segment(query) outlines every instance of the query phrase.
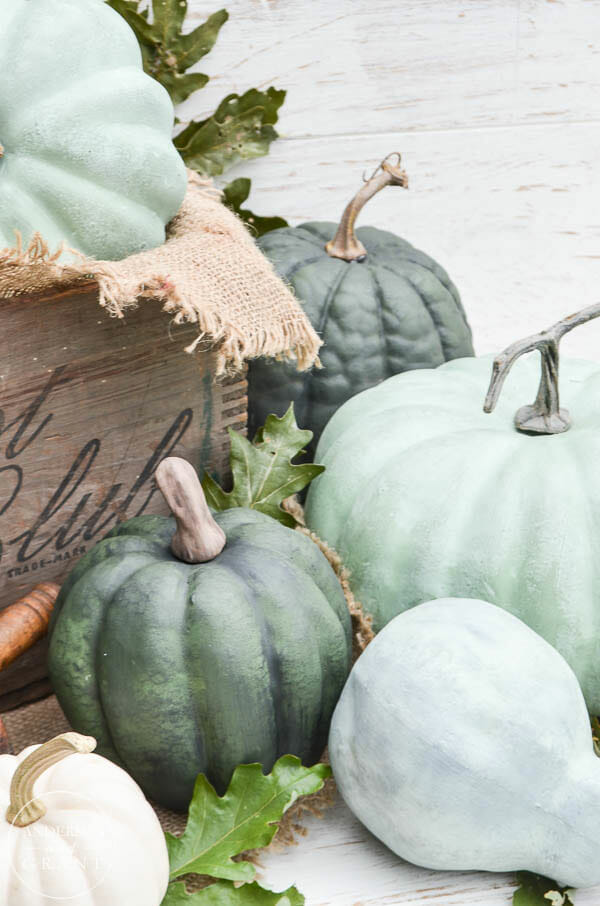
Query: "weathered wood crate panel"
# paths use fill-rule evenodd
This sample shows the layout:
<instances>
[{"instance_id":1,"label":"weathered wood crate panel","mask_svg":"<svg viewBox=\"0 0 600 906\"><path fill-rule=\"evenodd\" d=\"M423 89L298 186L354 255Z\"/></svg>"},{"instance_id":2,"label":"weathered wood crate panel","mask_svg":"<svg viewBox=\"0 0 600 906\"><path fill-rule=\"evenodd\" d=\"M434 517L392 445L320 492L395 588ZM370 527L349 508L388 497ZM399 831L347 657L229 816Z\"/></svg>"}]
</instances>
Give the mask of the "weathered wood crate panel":
<instances>
[{"instance_id":1,"label":"weathered wood crate panel","mask_svg":"<svg viewBox=\"0 0 600 906\"><path fill-rule=\"evenodd\" d=\"M114 319L98 306L92 285L80 291L47 296L0 300L0 333L2 344L0 371L0 610L42 580L60 581L78 558L120 520L144 513L166 512L152 476L159 461L169 454L179 455L220 477L227 472L228 452L227 428L245 429L247 404L245 378L241 376L221 382L214 382L215 355L209 349L190 356L183 349L197 335L194 327L175 327L157 303L148 302L122 320ZM39 683L45 675L42 644L29 655L0 676L0 705L10 693L10 705L18 702L22 685Z\"/></svg>"}]
</instances>

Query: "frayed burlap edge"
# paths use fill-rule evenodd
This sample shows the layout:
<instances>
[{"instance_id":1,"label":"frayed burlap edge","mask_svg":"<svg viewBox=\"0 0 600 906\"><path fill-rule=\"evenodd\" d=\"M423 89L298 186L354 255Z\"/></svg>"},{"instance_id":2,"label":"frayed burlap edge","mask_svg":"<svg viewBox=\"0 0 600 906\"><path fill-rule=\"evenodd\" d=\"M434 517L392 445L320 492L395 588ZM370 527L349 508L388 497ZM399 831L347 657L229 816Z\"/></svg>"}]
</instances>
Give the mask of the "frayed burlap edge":
<instances>
[{"instance_id":1,"label":"frayed burlap edge","mask_svg":"<svg viewBox=\"0 0 600 906\"><path fill-rule=\"evenodd\" d=\"M292 497L284 501L283 508L295 518L298 524L297 529L308 536L321 550L337 575L343 590L352 620L353 636L353 663L357 659L374 637L374 632L372 626L372 616L365 612L361 603L355 598L350 586L350 572L343 564L340 556L328 545L306 526L303 508L297 497Z\"/></svg>"},{"instance_id":2,"label":"frayed burlap edge","mask_svg":"<svg viewBox=\"0 0 600 906\"><path fill-rule=\"evenodd\" d=\"M63 244L53 252L38 232L26 246L18 232L15 247L0 250L0 299L59 291L94 281L98 287L98 303L114 317L121 318L144 301L158 301L177 324L187 322L198 326L198 337L185 351L193 353L200 343L214 344L217 354L217 376L238 371L248 359L263 356L295 360L300 371L318 363L318 351L322 343L297 300L276 274L271 264L260 251L241 220L221 203L221 192L193 172L188 170L188 190L180 211L168 226L166 242L161 246L117 262L101 261L89 258Z\"/></svg>"}]
</instances>

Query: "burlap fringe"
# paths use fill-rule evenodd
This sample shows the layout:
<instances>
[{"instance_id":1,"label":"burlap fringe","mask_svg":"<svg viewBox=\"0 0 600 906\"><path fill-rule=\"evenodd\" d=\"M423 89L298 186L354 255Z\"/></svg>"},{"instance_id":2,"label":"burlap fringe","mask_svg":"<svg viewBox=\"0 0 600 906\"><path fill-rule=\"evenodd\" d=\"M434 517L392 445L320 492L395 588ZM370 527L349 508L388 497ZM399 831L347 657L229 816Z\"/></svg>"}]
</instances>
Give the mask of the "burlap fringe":
<instances>
[{"instance_id":1,"label":"burlap fringe","mask_svg":"<svg viewBox=\"0 0 600 906\"><path fill-rule=\"evenodd\" d=\"M307 369L317 362L321 342L296 299L275 273L271 265L257 247L241 220L220 202L221 193L208 181L189 171L188 191L180 211L169 225L166 242L158 248L135 255L118 262L96 261L62 245L53 252L37 233L26 247L18 234L15 248L0 250L0 299L51 292L93 280L98 284L99 302L113 317L121 318L143 300L157 300L176 323L190 322L198 327L198 338L186 350L191 353L203 342L217 346L217 375L239 370L247 359L263 356L296 359L299 370Z\"/></svg>"},{"instance_id":2,"label":"burlap fringe","mask_svg":"<svg viewBox=\"0 0 600 906\"><path fill-rule=\"evenodd\" d=\"M365 613L362 604L355 598L350 586L350 574L347 568L343 565L341 557L328 545L306 526L303 508L298 498L294 496L284 501L283 506L296 520L298 524L297 529L307 535L321 550L337 575L343 590L352 620L353 630L353 663L357 659L374 637L374 632L372 626L372 616Z\"/></svg>"}]
</instances>

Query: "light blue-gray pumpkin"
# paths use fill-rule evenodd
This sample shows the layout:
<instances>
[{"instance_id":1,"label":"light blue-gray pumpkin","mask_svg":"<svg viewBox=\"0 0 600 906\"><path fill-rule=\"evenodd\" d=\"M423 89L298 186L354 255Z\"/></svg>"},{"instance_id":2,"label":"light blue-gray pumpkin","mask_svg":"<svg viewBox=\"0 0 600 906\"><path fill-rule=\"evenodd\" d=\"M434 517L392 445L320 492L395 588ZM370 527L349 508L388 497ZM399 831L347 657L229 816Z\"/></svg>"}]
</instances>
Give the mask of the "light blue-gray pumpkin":
<instances>
[{"instance_id":1,"label":"light blue-gray pumpkin","mask_svg":"<svg viewBox=\"0 0 600 906\"><path fill-rule=\"evenodd\" d=\"M17 229L26 243L38 231L53 251L62 243L95 258L115 260L164 243L166 224L178 211L186 190L186 170L172 142L174 108L165 89L143 72L140 48L134 34L123 18L101 0L0 0L0 249L15 246Z\"/></svg>"},{"instance_id":2,"label":"light blue-gray pumpkin","mask_svg":"<svg viewBox=\"0 0 600 906\"><path fill-rule=\"evenodd\" d=\"M323 368L301 373L293 363L259 359L251 363L249 373L249 428L252 435L271 413L282 416L293 401L298 423L315 434L309 449L311 457L324 427L336 410L349 398L399 372L414 369L429 368L458 357L473 355L471 331L457 290L445 270L430 257L393 233L366 226L354 231L355 220L364 203L386 185L406 186L406 174L387 159L347 207L340 224L313 221L297 227L278 229L261 236L259 244L280 275L293 288L311 322L324 342L320 356Z\"/></svg>"},{"instance_id":3,"label":"light blue-gray pumpkin","mask_svg":"<svg viewBox=\"0 0 600 906\"><path fill-rule=\"evenodd\" d=\"M268 772L279 756L291 752L310 765L318 760L325 745L331 716L350 668L351 630L349 613L339 581L320 549L307 537L252 509L235 508L211 517L193 468L182 460L170 458L162 462L156 477L177 519L143 515L121 524L81 559L62 586L51 624L49 670L57 696L74 730L97 738L99 753L124 766L151 799L174 809L186 809L198 774L203 773L223 793L237 764L259 761ZM181 474L185 477L169 491L169 474Z\"/></svg>"},{"instance_id":4,"label":"light blue-gray pumpkin","mask_svg":"<svg viewBox=\"0 0 600 906\"><path fill-rule=\"evenodd\" d=\"M425 603L395 618L383 629L355 664L335 711L329 738L329 755L337 784L345 801L364 825L398 855L412 863L439 870L533 871L567 886L584 887L600 884L600 762L595 754L587 711L576 677L561 656L521 621L494 605L478 600L449 598Z\"/></svg>"}]
</instances>

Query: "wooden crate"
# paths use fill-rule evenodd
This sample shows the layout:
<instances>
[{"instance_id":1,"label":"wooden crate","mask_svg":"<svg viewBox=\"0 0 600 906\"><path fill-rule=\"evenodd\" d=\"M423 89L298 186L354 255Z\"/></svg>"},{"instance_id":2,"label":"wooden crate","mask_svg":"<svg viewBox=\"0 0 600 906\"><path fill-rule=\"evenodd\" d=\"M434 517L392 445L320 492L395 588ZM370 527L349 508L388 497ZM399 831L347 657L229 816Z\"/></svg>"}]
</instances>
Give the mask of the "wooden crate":
<instances>
[{"instance_id":1,"label":"wooden crate","mask_svg":"<svg viewBox=\"0 0 600 906\"><path fill-rule=\"evenodd\" d=\"M159 460L170 454L180 455L221 478L228 472L228 426L244 431L247 417L247 389L245 376L214 382L215 356L211 349L189 356L183 349L197 336L195 327L175 327L158 303L146 302L122 320L112 318L98 305L93 283L77 290L38 297L0 298L0 335L3 341L0 368L0 610L42 580L61 581L76 560L119 520L141 514L166 512L152 477ZM0 676L0 711L42 694L46 690L45 645L41 642L27 655Z\"/></svg>"}]
</instances>

